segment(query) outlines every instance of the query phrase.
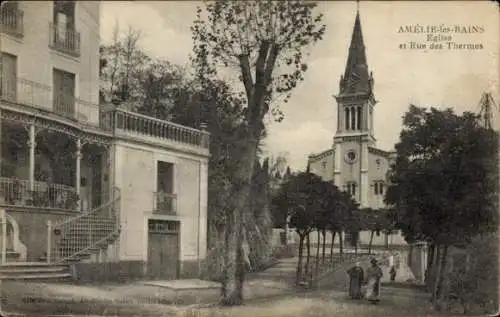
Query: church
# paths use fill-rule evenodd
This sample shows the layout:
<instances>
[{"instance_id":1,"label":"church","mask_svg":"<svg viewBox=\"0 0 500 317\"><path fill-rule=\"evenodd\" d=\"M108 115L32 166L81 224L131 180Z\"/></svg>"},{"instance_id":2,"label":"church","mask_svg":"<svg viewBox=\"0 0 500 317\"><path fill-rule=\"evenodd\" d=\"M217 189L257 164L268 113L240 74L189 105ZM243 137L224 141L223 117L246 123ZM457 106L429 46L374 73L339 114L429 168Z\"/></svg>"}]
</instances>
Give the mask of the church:
<instances>
[{"instance_id":1,"label":"church","mask_svg":"<svg viewBox=\"0 0 500 317\"><path fill-rule=\"evenodd\" d=\"M387 175L396 155L395 151L388 151L377 148L373 121L377 104L374 92L374 77L368 67L360 20L359 9L355 21L344 74L340 77L338 93L335 97L337 104L337 129L333 139L333 147L320 153L309 155L308 160L309 171L321 177L326 181L332 181L339 189L349 192L362 208L385 209L384 198L388 179ZM393 244L405 244L404 240L399 233L387 236L378 236L374 238L374 245ZM368 244L370 232L362 232L360 236L360 245Z\"/></svg>"}]
</instances>

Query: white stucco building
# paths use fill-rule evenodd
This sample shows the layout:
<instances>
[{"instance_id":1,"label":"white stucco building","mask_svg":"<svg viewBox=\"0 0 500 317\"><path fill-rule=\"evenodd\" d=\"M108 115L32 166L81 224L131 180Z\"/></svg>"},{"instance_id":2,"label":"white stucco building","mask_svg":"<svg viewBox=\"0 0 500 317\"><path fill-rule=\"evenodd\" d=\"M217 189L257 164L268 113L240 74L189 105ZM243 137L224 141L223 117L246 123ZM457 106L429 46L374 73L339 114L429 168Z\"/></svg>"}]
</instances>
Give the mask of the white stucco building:
<instances>
[{"instance_id":1,"label":"white stucco building","mask_svg":"<svg viewBox=\"0 0 500 317\"><path fill-rule=\"evenodd\" d=\"M206 255L207 217L207 186L209 134L203 126L195 129L148 117L113 106L99 104L99 87L100 3L96 1L9 1L2 4L0 15L0 129L1 151L0 180L1 258L2 268L10 268L12 278L29 275L20 263L29 262L38 264L38 277L70 277L69 262L75 265L74 275L82 280L147 276L154 278L174 278L197 275L200 263ZM13 273L12 266L19 270Z\"/></svg>"}]
</instances>

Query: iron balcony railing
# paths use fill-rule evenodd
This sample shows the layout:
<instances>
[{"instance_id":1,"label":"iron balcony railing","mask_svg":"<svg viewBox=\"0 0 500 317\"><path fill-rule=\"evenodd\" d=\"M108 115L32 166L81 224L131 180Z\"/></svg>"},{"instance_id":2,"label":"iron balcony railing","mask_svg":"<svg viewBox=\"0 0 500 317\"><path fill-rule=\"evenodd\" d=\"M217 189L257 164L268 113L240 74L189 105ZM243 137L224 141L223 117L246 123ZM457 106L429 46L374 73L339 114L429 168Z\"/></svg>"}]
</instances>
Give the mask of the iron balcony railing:
<instances>
[{"instance_id":1,"label":"iron balcony railing","mask_svg":"<svg viewBox=\"0 0 500 317\"><path fill-rule=\"evenodd\" d=\"M18 9L10 7L6 3L6 5L0 8L0 32L8 34L18 37L22 37L24 33L23 24L23 18L24 12Z\"/></svg>"},{"instance_id":2,"label":"iron balcony railing","mask_svg":"<svg viewBox=\"0 0 500 317\"><path fill-rule=\"evenodd\" d=\"M73 29L60 27L59 24L49 23L49 45L52 49L74 56L80 56L80 33Z\"/></svg>"},{"instance_id":3,"label":"iron balcony railing","mask_svg":"<svg viewBox=\"0 0 500 317\"><path fill-rule=\"evenodd\" d=\"M153 213L159 215L177 215L177 195L170 193L158 192L154 194L154 208Z\"/></svg>"},{"instance_id":4,"label":"iron balcony railing","mask_svg":"<svg viewBox=\"0 0 500 317\"><path fill-rule=\"evenodd\" d=\"M77 209L79 197L73 187L61 184L57 184L35 181L31 187L28 180L14 178L0 177L0 205L26 207L37 207L55 209L60 209L74 211Z\"/></svg>"},{"instance_id":5,"label":"iron balcony railing","mask_svg":"<svg viewBox=\"0 0 500 317\"><path fill-rule=\"evenodd\" d=\"M209 148L209 133L205 129L199 130L170 122L150 117L137 113L114 107L109 109L101 108L100 122L101 128L108 131L119 131L131 136L138 135L155 140L170 140L176 142L190 145L207 149Z\"/></svg>"},{"instance_id":6,"label":"iron balcony railing","mask_svg":"<svg viewBox=\"0 0 500 317\"><path fill-rule=\"evenodd\" d=\"M27 79L2 76L0 73L0 100L24 105L43 110L90 125L99 126L99 105L87 102L65 93L54 94L51 86L44 85Z\"/></svg>"}]
</instances>

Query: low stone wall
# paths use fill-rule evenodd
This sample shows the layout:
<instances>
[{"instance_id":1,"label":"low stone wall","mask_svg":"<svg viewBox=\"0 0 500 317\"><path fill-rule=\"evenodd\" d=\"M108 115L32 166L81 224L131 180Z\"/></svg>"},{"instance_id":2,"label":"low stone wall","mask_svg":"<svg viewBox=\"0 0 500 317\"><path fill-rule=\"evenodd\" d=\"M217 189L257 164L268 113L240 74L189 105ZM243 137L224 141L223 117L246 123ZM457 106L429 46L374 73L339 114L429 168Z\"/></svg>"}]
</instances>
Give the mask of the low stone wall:
<instances>
[{"instance_id":1,"label":"low stone wall","mask_svg":"<svg viewBox=\"0 0 500 317\"><path fill-rule=\"evenodd\" d=\"M145 263L141 261L121 261L119 262L93 263L76 263L71 265L71 269L74 282L80 284L93 283L116 282L121 283L133 280L144 279L144 268Z\"/></svg>"},{"instance_id":2,"label":"low stone wall","mask_svg":"<svg viewBox=\"0 0 500 317\"><path fill-rule=\"evenodd\" d=\"M203 264L203 263L199 262L196 260L192 261L183 261L181 262L180 273L180 278L196 278L200 277L201 268Z\"/></svg>"},{"instance_id":3,"label":"low stone wall","mask_svg":"<svg viewBox=\"0 0 500 317\"><path fill-rule=\"evenodd\" d=\"M93 283L91 284L113 282L121 283L139 280L150 279L146 274L146 263L142 261L121 261L117 262L93 263L76 263L71 265L71 269L73 277L73 281L80 284ZM198 261L183 261L180 265L179 275L178 278L183 279L196 278L200 277L199 270Z\"/></svg>"},{"instance_id":4,"label":"low stone wall","mask_svg":"<svg viewBox=\"0 0 500 317\"><path fill-rule=\"evenodd\" d=\"M373 236L372 244L374 247L385 246L387 242L390 246L402 246L407 244L403 236L399 233L388 235L386 238L386 235L381 233L377 236L376 232ZM284 232L284 229L276 229L276 228L272 230L272 236L271 240L273 245L282 245L282 240L281 236ZM359 238L359 245L364 245L368 246L370 241L371 233L370 231L361 231ZM291 244L295 243L298 244L299 242L299 236L294 229L289 229L288 238L288 243ZM310 242L313 244L317 244L317 232L313 231L309 236ZM331 245L332 237L332 232L326 232L326 243ZM338 244L339 242L339 238L338 233L335 237L335 243ZM344 242L347 246L346 236L347 235L343 234L344 238ZM321 239L323 238L321 235Z\"/></svg>"},{"instance_id":5,"label":"low stone wall","mask_svg":"<svg viewBox=\"0 0 500 317\"><path fill-rule=\"evenodd\" d=\"M47 221L55 222L64 220L74 216L77 214L70 212L56 211L45 209L24 207L22 208L6 207L7 213L12 216L18 224L19 228L19 239L27 247L27 261L37 261L44 256L47 251Z\"/></svg>"}]
</instances>

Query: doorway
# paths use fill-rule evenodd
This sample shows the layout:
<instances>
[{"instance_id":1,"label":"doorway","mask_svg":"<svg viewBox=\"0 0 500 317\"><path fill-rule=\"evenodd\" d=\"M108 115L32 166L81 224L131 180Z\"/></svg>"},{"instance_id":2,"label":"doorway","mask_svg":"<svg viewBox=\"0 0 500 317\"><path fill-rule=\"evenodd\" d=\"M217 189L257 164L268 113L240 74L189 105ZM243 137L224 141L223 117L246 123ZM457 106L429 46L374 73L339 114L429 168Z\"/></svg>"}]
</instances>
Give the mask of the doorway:
<instances>
[{"instance_id":1,"label":"doorway","mask_svg":"<svg viewBox=\"0 0 500 317\"><path fill-rule=\"evenodd\" d=\"M154 279L177 279L179 275L179 254L180 250L179 243L179 231L180 225L179 221L152 219L148 219L148 277Z\"/></svg>"}]
</instances>

